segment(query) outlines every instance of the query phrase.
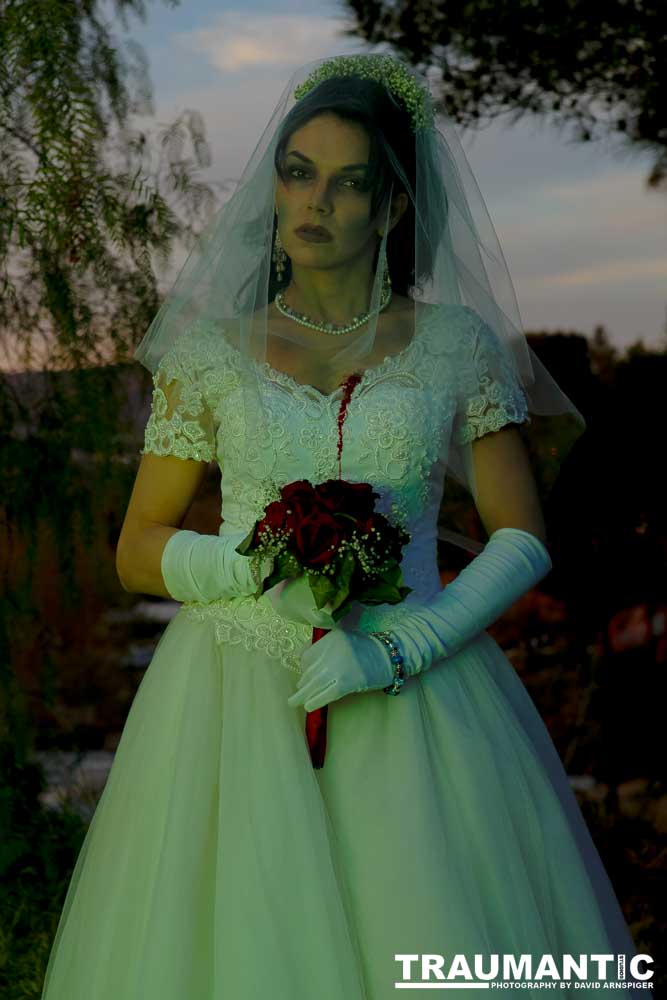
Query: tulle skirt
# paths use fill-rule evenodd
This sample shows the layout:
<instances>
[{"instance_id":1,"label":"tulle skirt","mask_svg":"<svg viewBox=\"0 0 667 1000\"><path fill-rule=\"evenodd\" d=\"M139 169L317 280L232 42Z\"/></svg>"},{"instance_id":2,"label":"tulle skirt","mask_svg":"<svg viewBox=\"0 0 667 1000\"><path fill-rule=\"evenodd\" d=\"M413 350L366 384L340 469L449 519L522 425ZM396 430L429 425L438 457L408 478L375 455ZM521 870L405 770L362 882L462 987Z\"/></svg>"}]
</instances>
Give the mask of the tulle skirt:
<instances>
[{"instance_id":1,"label":"tulle skirt","mask_svg":"<svg viewBox=\"0 0 667 1000\"><path fill-rule=\"evenodd\" d=\"M396 954L420 956L408 969L412 982L422 980L421 955L443 956L445 977L456 954L464 956L474 974L475 956L506 955L533 956L533 974L543 955L637 954L615 895L546 728L504 652L486 632L420 676L408 680L397 698L377 692L349 695L329 706L326 762L321 770L313 769L304 735L305 711L286 705L299 677L266 652L216 640L213 624L194 621L180 609L163 633L131 707L110 774L78 857L49 959L42 999L54 1000L390 1000L405 971ZM523 987L522 996L544 996L544 989ZM472 988L465 995L488 998L490 991ZM582 995L570 985L559 996ZM615 992L636 999L639 990Z\"/></svg>"}]
</instances>

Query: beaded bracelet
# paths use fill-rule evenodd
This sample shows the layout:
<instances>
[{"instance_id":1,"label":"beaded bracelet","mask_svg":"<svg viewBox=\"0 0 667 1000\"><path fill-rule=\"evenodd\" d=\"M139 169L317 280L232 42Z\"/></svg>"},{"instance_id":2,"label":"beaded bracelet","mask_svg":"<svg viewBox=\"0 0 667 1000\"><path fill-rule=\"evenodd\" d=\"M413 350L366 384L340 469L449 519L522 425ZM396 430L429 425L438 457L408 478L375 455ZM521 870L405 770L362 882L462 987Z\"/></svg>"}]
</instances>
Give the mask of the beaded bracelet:
<instances>
[{"instance_id":1,"label":"beaded bracelet","mask_svg":"<svg viewBox=\"0 0 667 1000\"><path fill-rule=\"evenodd\" d=\"M394 668L393 683L382 689L385 694L398 695L406 679L403 666L404 660L399 647L396 641L390 632L386 631L380 631L369 633L384 642L390 653L391 662Z\"/></svg>"}]
</instances>

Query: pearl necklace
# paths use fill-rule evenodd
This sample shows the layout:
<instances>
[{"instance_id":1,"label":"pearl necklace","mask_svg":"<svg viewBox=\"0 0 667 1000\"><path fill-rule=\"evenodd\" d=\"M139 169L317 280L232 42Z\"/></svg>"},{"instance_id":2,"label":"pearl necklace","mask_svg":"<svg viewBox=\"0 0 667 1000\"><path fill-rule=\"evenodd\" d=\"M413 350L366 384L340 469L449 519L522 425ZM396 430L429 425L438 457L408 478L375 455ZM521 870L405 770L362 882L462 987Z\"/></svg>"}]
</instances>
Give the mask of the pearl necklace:
<instances>
[{"instance_id":1,"label":"pearl necklace","mask_svg":"<svg viewBox=\"0 0 667 1000\"><path fill-rule=\"evenodd\" d=\"M309 317L292 309L285 303L282 290L276 294L275 299L276 306L282 314L300 324L319 331L336 335L340 335L350 332L369 320L370 311L355 317L351 323L341 327L337 327L333 324L313 320ZM391 287L385 287L382 291L379 312L383 311L391 301L392 293Z\"/></svg>"}]
</instances>

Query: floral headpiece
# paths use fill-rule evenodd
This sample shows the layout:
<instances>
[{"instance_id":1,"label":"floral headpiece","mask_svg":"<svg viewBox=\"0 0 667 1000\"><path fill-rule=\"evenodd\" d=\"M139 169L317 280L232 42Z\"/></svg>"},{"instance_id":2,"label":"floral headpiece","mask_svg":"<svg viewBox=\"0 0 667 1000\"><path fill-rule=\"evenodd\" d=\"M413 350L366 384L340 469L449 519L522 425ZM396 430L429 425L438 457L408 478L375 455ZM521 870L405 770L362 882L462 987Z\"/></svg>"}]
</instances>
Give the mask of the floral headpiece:
<instances>
[{"instance_id":1,"label":"floral headpiece","mask_svg":"<svg viewBox=\"0 0 667 1000\"><path fill-rule=\"evenodd\" d=\"M420 85L402 62L389 55L359 55L335 57L323 63L302 83L294 91L295 100L299 100L323 80L334 77L353 75L374 80L384 85L404 103L411 114L414 130L432 128L434 121L433 100L429 90Z\"/></svg>"}]
</instances>

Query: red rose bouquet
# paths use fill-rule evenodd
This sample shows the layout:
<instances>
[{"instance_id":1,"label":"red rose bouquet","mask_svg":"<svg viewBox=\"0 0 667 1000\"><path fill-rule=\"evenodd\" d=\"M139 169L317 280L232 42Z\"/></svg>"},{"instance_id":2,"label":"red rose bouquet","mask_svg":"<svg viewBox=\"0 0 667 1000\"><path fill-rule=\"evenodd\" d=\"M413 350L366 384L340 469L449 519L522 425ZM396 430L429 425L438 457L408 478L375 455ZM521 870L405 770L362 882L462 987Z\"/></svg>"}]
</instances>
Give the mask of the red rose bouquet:
<instances>
[{"instance_id":1,"label":"red rose bouquet","mask_svg":"<svg viewBox=\"0 0 667 1000\"><path fill-rule=\"evenodd\" d=\"M273 572L263 581L258 597L284 580L306 576L317 610L329 611L333 624L345 616L355 601L368 605L401 602L412 589L404 585L400 564L401 550L411 539L408 533L375 510L375 501L379 496L368 483L351 483L341 479L331 479L314 486L307 480L299 480L280 488L280 499L269 503L263 516L236 549L239 553L258 558L274 556ZM322 767L326 742L327 705L306 715L306 733L314 767ZM330 629L313 627L313 643L325 635Z\"/></svg>"}]
</instances>

